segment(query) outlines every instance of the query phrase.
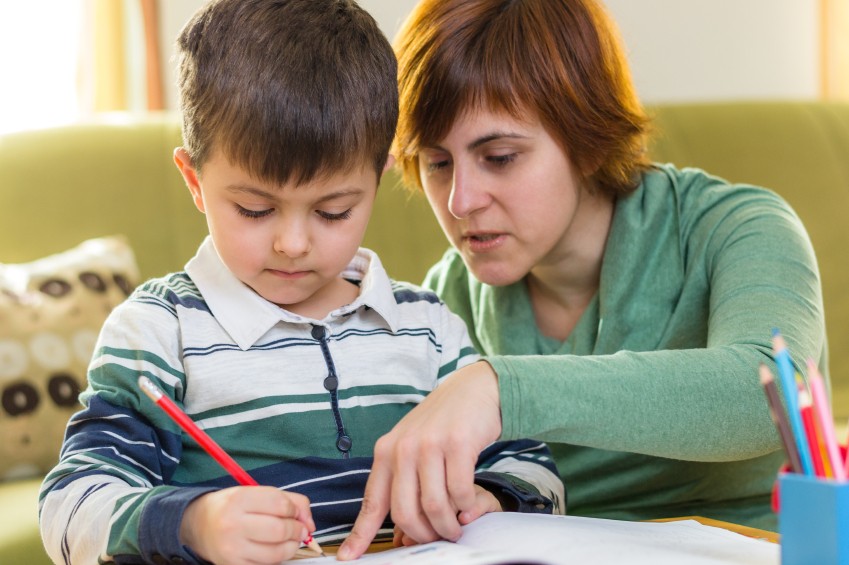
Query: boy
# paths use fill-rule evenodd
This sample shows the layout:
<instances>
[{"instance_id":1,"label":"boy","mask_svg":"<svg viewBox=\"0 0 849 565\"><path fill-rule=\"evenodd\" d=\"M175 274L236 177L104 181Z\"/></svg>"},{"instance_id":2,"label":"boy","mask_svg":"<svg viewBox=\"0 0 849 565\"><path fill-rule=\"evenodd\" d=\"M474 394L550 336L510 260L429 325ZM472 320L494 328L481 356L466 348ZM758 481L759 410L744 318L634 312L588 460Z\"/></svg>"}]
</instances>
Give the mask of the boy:
<instances>
[{"instance_id":1,"label":"boy","mask_svg":"<svg viewBox=\"0 0 849 565\"><path fill-rule=\"evenodd\" d=\"M45 479L40 499L41 535L54 562L276 563L291 557L309 532L320 542L341 540L358 514L375 442L450 372L477 359L463 323L430 293L389 280L374 253L360 248L381 173L392 164L388 155L397 117L396 67L393 52L372 18L351 0L214 0L190 19L178 40L184 144L173 156L198 209L206 215L210 234L183 272L147 282L111 314L103 328L89 372L89 387L81 397L85 408L70 420L59 464ZM521 441L492 445L478 462L479 510L560 511L563 489L542 443ZM152 379L263 486L241 487L145 397L136 384L140 374Z\"/></svg>"}]
</instances>

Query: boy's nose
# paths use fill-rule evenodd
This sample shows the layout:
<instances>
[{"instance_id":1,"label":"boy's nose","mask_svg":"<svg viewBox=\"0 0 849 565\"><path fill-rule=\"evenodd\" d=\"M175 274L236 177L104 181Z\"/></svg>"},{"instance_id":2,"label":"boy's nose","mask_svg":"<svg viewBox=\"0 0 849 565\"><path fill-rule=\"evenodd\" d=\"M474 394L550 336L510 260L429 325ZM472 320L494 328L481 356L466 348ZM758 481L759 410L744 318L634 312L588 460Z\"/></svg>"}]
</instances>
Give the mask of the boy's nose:
<instances>
[{"instance_id":1,"label":"boy's nose","mask_svg":"<svg viewBox=\"0 0 849 565\"><path fill-rule=\"evenodd\" d=\"M283 254L293 258L304 256L311 250L311 240L308 231L305 226L297 222L286 222L277 232L274 243L274 248L275 252Z\"/></svg>"}]
</instances>

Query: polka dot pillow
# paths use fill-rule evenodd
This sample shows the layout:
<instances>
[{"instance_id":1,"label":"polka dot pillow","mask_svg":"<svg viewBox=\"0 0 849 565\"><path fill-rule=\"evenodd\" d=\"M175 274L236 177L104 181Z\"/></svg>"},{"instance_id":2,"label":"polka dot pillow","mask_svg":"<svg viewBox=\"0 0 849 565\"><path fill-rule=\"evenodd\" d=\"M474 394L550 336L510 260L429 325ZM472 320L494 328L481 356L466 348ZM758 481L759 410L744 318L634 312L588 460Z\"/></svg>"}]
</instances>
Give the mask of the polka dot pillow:
<instances>
[{"instance_id":1,"label":"polka dot pillow","mask_svg":"<svg viewBox=\"0 0 849 565\"><path fill-rule=\"evenodd\" d=\"M124 238L116 236L89 240L70 250L26 264L0 264L0 480L40 475L50 470L57 461L66 423L70 416L81 407L76 397L86 385L86 372L101 325L111 310L126 298L139 281L139 274L132 251Z\"/></svg>"}]
</instances>

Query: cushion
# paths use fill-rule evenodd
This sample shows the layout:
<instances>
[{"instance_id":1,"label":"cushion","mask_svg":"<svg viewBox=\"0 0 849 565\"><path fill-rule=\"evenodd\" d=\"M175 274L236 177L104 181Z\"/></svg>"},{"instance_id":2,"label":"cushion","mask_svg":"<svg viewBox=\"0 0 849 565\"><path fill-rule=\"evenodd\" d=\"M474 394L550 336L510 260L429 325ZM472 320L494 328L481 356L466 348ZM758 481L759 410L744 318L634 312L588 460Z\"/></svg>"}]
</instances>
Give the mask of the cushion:
<instances>
[{"instance_id":1,"label":"cushion","mask_svg":"<svg viewBox=\"0 0 849 565\"><path fill-rule=\"evenodd\" d=\"M77 396L86 383L86 373L101 325L111 310L126 298L139 281L138 269L131 248L122 236L114 236L88 240L70 250L25 264L0 264L0 480L42 475L56 465L67 419L80 408Z\"/></svg>"}]
</instances>

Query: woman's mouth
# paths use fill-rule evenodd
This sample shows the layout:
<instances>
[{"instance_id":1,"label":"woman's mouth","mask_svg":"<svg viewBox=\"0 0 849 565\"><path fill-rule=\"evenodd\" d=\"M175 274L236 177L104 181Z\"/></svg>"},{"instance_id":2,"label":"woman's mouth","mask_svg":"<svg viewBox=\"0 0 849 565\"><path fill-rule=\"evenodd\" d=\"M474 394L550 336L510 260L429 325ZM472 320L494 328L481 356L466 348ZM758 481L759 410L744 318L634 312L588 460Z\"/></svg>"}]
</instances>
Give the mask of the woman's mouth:
<instances>
[{"instance_id":1,"label":"woman's mouth","mask_svg":"<svg viewBox=\"0 0 849 565\"><path fill-rule=\"evenodd\" d=\"M506 239L506 235L501 233L476 233L463 235L463 238L470 250L474 252L484 252L492 250L503 245Z\"/></svg>"}]
</instances>

